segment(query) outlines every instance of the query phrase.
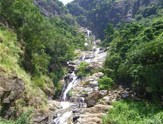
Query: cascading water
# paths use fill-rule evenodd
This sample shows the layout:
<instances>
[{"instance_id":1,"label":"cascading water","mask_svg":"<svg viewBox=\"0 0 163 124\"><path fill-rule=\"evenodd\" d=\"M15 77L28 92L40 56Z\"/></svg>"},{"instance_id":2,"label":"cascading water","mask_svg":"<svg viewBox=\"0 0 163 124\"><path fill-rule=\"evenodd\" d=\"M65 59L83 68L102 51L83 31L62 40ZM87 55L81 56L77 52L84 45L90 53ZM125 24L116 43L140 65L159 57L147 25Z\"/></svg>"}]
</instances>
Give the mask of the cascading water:
<instances>
[{"instance_id":1,"label":"cascading water","mask_svg":"<svg viewBox=\"0 0 163 124\"><path fill-rule=\"evenodd\" d=\"M87 33L87 37L90 37L91 31L87 29L86 28Z\"/></svg>"},{"instance_id":2,"label":"cascading water","mask_svg":"<svg viewBox=\"0 0 163 124\"><path fill-rule=\"evenodd\" d=\"M63 88L60 100L61 100L61 107L62 107L60 112L58 112L57 117L53 120L53 124L69 124L67 120L73 116L73 109L74 103L68 102L68 92L80 82L80 81L75 73L75 68L74 66L72 70L72 67L71 70L64 79L65 81L64 88ZM106 56L106 52L104 53L100 53L100 48L97 48L97 45L96 41L93 41L92 44L93 44L92 51L88 51L89 55L89 57L86 51L83 56L79 59L75 61L75 65L79 65L81 61L82 63L83 61L89 63L101 60L101 58ZM78 108L86 107L87 105L88 104L84 103L84 99L85 98L81 97L79 98L78 99L78 103L75 103L75 106L78 106ZM86 46L87 46L91 43L90 40L91 31L87 29L86 30L86 34L87 32L86 39L87 39L85 45ZM67 64L69 65L70 63L68 62ZM72 121L71 123L73 124ZM100 57L101 56L103 57Z\"/></svg>"},{"instance_id":3,"label":"cascading water","mask_svg":"<svg viewBox=\"0 0 163 124\"><path fill-rule=\"evenodd\" d=\"M72 111L68 111L66 112L62 115L61 115L54 119L54 124L68 124L66 122L68 118L72 115Z\"/></svg>"},{"instance_id":4,"label":"cascading water","mask_svg":"<svg viewBox=\"0 0 163 124\"><path fill-rule=\"evenodd\" d=\"M61 99L64 101L66 101L68 92L77 84L78 80L78 78L74 71L68 76L68 80L72 80L71 81L67 83L69 83L66 88L67 89L63 89L63 94ZM67 81L66 80L66 82L67 82ZM66 85L66 84L65 83L65 85Z\"/></svg>"}]
</instances>

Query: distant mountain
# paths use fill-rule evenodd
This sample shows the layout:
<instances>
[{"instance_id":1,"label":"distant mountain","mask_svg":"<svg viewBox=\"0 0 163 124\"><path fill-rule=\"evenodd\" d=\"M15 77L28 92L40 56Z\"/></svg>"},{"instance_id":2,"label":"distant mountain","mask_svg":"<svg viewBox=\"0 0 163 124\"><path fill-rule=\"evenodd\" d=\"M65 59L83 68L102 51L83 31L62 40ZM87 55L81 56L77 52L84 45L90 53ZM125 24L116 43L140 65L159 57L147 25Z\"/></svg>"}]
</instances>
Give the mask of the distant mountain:
<instances>
[{"instance_id":1,"label":"distant mountain","mask_svg":"<svg viewBox=\"0 0 163 124\"><path fill-rule=\"evenodd\" d=\"M35 5L39 7L41 11L41 13L45 15L46 16L51 17L52 16L63 15L67 13L68 12L66 8L67 7L64 7L63 3L57 0L34 0Z\"/></svg>"},{"instance_id":2,"label":"distant mountain","mask_svg":"<svg viewBox=\"0 0 163 124\"><path fill-rule=\"evenodd\" d=\"M97 37L103 38L104 36L104 30L107 26L110 23L114 25L115 26L119 26L117 25L123 22L128 22L136 19L137 20L143 18L147 18L145 17L151 16L155 14L160 4L162 4L162 0L74 0L73 2L67 5L67 7L72 15L76 17L77 21L81 26L88 27L92 30Z\"/></svg>"}]
</instances>

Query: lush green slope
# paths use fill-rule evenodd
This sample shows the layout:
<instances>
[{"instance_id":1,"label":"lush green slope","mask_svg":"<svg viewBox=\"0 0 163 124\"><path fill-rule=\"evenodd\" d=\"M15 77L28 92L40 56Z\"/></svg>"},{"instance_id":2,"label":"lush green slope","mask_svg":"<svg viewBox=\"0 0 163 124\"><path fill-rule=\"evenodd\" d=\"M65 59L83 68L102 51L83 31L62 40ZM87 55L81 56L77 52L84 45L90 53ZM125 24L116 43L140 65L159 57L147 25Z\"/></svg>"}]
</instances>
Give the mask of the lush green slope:
<instances>
[{"instance_id":1,"label":"lush green slope","mask_svg":"<svg viewBox=\"0 0 163 124\"><path fill-rule=\"evenodd\" d=\"M0 92L1 96L0 111L0 115L3 115L3 117L7 117L9 116L13 117L17 115L18 116L21 114L19 113L25 111L28 109L28 105L32 106L30 107L35 109L37 108L44 109L46 108L44 107L47 102L47 97L43 91L38 87L32 79L32 77L19 65L21 57L24 53L21 49L21 46L17 39L16 33L13 32L13 30L0 26L0 73L0 77L3 77L1 81L0 82ZM17 92L18 90L22 90L20 86L16 92L14 87L13 89L11 84L11 87L9 84L5 83L7 81L12 84L13 81L14 83L14 79L9 80L11 79L9 78L13 77L21 79L25 88L23 92L18 96ZM53 88L53 84L51 80L47 77L44 76L42 79L46 80L48 82L44 84L44 90L48 89ZM10 98L11 101L9 102L10 108L6 108L5 105L5 99L8 99L6 98ZM8 95L4 92L3 92L3 88L7 88L5 87L9 87L11 91ZM8 110L9 115L5 114ZM11 112L11 110L17 112L15 113ZM4 89L7 92L8 89ZM7 85L9 86L4 86ZM14 99L11 98L13 97Z\"/></svg>"},{"instance_id":2,"label":"lush green slope","mask_svg":"<svg viewBox=\"0 0 163 124\"><path fill-rule=\"evenodd\" d=\"M1 17L8 22L9 26L14 29L17 34L18 39L23 47L24 47L25 54L23 60L22 58L23 67L30 73L35 75L46 74L53 71L58 69L61 70L61 69L67 60L72 58L73 56L74 44L81 46L83 45L84 38L80 35L77 33L76 29L75 29L71 27L65 22L58 18L50 19L50 20L42 16L39 11L35 6L32 1L33 0L25 0L23 1L16 0L12 1L1 1ZM52 67L53 64L58 64L58 65L54 67L55 66Z\"/></svg>"},{"instance_id":3,"label":"lush green slope","mask_svg":"<svg viewBox=\"0 0 163 124\"><path fill-rule=\"evenodd\" d=\"M23 112L26 107L30 106L38 109L45 105L49 96L54 95L54 88L53 84L55 84L57 90L58 82L63 75L65 71L65 67L67 60L72 60L75 47L78 48L82 48L84 43L84 36L78 33L76 27L69 26L66 21L58 17L55 17L50 19L43 16L33 2L33 0L1 0L0 3L0 78L6 80L7 83L11 76L14 81L14 76L22 81L25 88L23 92L21 92L19 97L13 101L11 105L6 109L4 114L5 104L1 103L1 108L0 112L3 117L9 118L11 117L7 115L7 111L11 108L15 107L14 111L16 112L16 116ZM1 94L4 88L5 90L5 86L1 85L2 89ZM3 84L3 80L0 83ZM15 115L11 115L13 118Z\"/></svg>"},{"instance_id":4,"label":"lush green slope","mask_svg":"<svg viewBox=\"0 0 163 124\"><path fill-rule=\"evenodd\" d=\"M140 88L138 89L144 90L148 87L153 91L158 92L162 92L163 88L162 83L162 67L163 69L162 62L162 54L163 56L162 49L162 41L163 43L162 36L162 26L163 22L162 17L160 18L154 19L155 21L151 22L153 23L148 25L150 26L145 27L138 23L127 24L126 26L122 27L119 31L115 31L113 40L110 46L109 54L105 64L108 69L109 70L106 70L108 76L110 76L115 79L116 79L117 82L128 83L135 87Z\"/></svg>"},{"instance_id":5,"label":"lush green slope","mask_svg":"<svg viewBox=\"0 0 163 124\"><path fill-rule=\"evenodd\" d=\"M106 44L110 42L109 47L108 56L105 63L105 73L110 77L116 82L121 84L125 84L134 88L136 91L144 93L146 92L152 94L153 94L153 96L161 98L161 96L163 92L163 82L162 84L163 76L162 78L163 72L163 32L163 17L161 13L163 11L160 9L158 13L153 17L148 19L148 18L139 21L135 21L131 23L125 24L118 29L117 30L112 28L112 25L107 28L113 30L106 30L106 37L105 42Z\"/></svg>"},{"instance_id":6,"label":"lush green slope","mask_svg":"<svg viewBox=\"0 0 163 124\"><path fill-rule=\"evenodd\" d=\"M109 47L107 58L105 62L104 69L105 75L106 73L108 79L113 79L114 84L108 80L100 79L104 82L100 82L100 86L106 88L104 89L109 89L109 86L113 84L116 85L121 85L125 87L130 87L135 91L136 95L140 100L126 100L120 101L113 103L113 107L103 119L103 124L127 124L125 123L134 124L163 124L163 109L162 105L163 85L162 79L163 80L163 46L163 17L161 8L155 16L137 21L134 21L131 23L124 24L119 28L114 29L112 25L109 25L105 31L106 36L105 37L104 44ZM152 100L155 104L151 103Z\"/></svg>"}]
</instances>

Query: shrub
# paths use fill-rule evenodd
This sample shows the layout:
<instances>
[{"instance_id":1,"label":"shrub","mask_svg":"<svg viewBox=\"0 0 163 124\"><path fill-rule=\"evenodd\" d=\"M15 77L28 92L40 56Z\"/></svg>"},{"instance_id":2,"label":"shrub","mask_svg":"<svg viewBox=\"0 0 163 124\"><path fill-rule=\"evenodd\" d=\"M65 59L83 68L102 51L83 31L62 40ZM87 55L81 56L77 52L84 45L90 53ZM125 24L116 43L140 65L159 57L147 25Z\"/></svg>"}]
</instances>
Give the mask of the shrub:
<instances>
[{"instance_id":1,"label":"shrub","mask_svg":"<svg viewBox=\"0 0 163 124\"><path fill-rule=\"evenodd\" d=\"M90 70L88 68L89 64L85 62L81 62L78 68L77 76L78 75L80 77L84 77L88 75L89 73L90 75Z\"/></svg>"},{"instance_id":2,"label":"shrub","mask_svg":"<svg viewBox=\"0 0 163 124\"><path fill-rule=\"evenodd\" d=\"M102 78L98 80L100 88L101 89L107 89L107 90L111 88L112 88L113 84L114 86L113 80L109 77L106 76L102 77Z\"/></svg>"},{"instance_id":3,"label":"shrub","mask_svg":"<svg viewBox=\"0 0 163 124\"><path fill-rule=\"evenodd\" d=\"M163 122L163 112L161 110L161 106L145 102L126 100L127 101L119 101L114 103L113 106L114 106L103 119L103 124L162 124Z\"/></svg>"}]
</instances>

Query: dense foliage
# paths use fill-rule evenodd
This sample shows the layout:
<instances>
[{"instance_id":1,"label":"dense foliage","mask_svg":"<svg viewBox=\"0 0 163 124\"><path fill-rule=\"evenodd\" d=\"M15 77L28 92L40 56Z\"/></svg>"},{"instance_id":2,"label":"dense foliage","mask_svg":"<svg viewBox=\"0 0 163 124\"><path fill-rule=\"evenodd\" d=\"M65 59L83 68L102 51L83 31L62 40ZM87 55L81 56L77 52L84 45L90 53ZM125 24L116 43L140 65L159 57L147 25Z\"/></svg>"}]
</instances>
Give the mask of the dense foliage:
<instances>
[{"instance_id":1,"label":"dense foliage","mask_svg":"<svg viewBox=\"0 0 163 124\"><path fill-rule=\"evenodd\" d=\"M145 18L152 15L155 15L157 12L158 5L160 5L162 4L162 0L90 0L74 0L73 2L67 5L68 8L71 14L76 17L76 19L80 25L87 27L89 27L97 37L103 38L104 36L104 30L107 26L110 23L117 27L119 27L120 24L124 22L128 22L134 20L134 19L138 20L142 18Z\"/></svg>"},{"instance_id":2,"label":"dense foliage","mask_svg":"<svg viewBox=\"0 0 163 124\"><path fill-rule=\"evenodd\" d=\"M67 10L66 8L63 4L63 3L58 0L33 0L36 5L40 8L42 14L44 14L44 15L49 17L58 16L64 15L69 12Z\"/></svg>"},{"instance_id":3,"label":"dense foliage","mask_svg":"<svg viewBox=\"0 0 163 124\"><path fill-rule=\"evenodd\" d=\"M163 92L163 82L162 84L163 76L162 78L163 72L163 32L163 20L162 15L158 14L156 15L158 16L147 19L143 19L138 22L139 21L134 21L131 23L126 24L122 25L118 30L114 29L109 25L108 29L113 29L111 30L105 30L106 32L105 44L109 44L109 42L111 42L109 46L109 51L105 64L105 73L110 77L116 82L122 84L126 84L124 85L130 86L134 89L139 92L145 92L153 94L153 96L160 96Z\"/></svg>"},{"instance_id":4,"label":"dense foliage","mask_svg":"<svg viewBox=\"0 0 163 124\"><path fill-rule=\"evenodd\" d=\"M161 106L154 104L137 101L131 101L128 100L124 101L119 101L114 103L113 106L114 106L103 119L103 124L162 124L163 122L163 112L160 110L162 109Z\"/></svg>"},{"instance_id":5,"label":"dense foliage","mask_svg":"<svg viewBox=\"0 0 163 124\"><path fill-rule=\"evenodd\" d=\"M33 77L41 77L41 75L50 75L53 79L54 82L58 82L59 78L63 75L64 71L63 68L67 60L69 60L73 57L74 45L81 47L83 46L84 37L78 33L77 34L77 29L73 28L67 24L65 20L62 21L59 17L55 17L51 19L45 18L47 17L42 16L39 10L34 4L32 0L11 0L5 1L7 0L1 0L0 5L0 12L1 22L7 26L8 26L14 30L15 30L16 34L17 34L18 40L21 44L22 48L24 51L24 55L21 57L22 65L25 69L27 71L33 75Z\"/></svg>"},{"instance_id":6,"label":"dense foliage","mask_svg":"<svg viewBox=\"0 0 163 124\"><path fill-rule=\"evenodd\" d=\"M102 90L107 89L108 90L112 88L114 84L112 79L109 77L106 76L102 77L102 78L98 80L100 90L101 89Z\"/></svg>"}]
</instances>

